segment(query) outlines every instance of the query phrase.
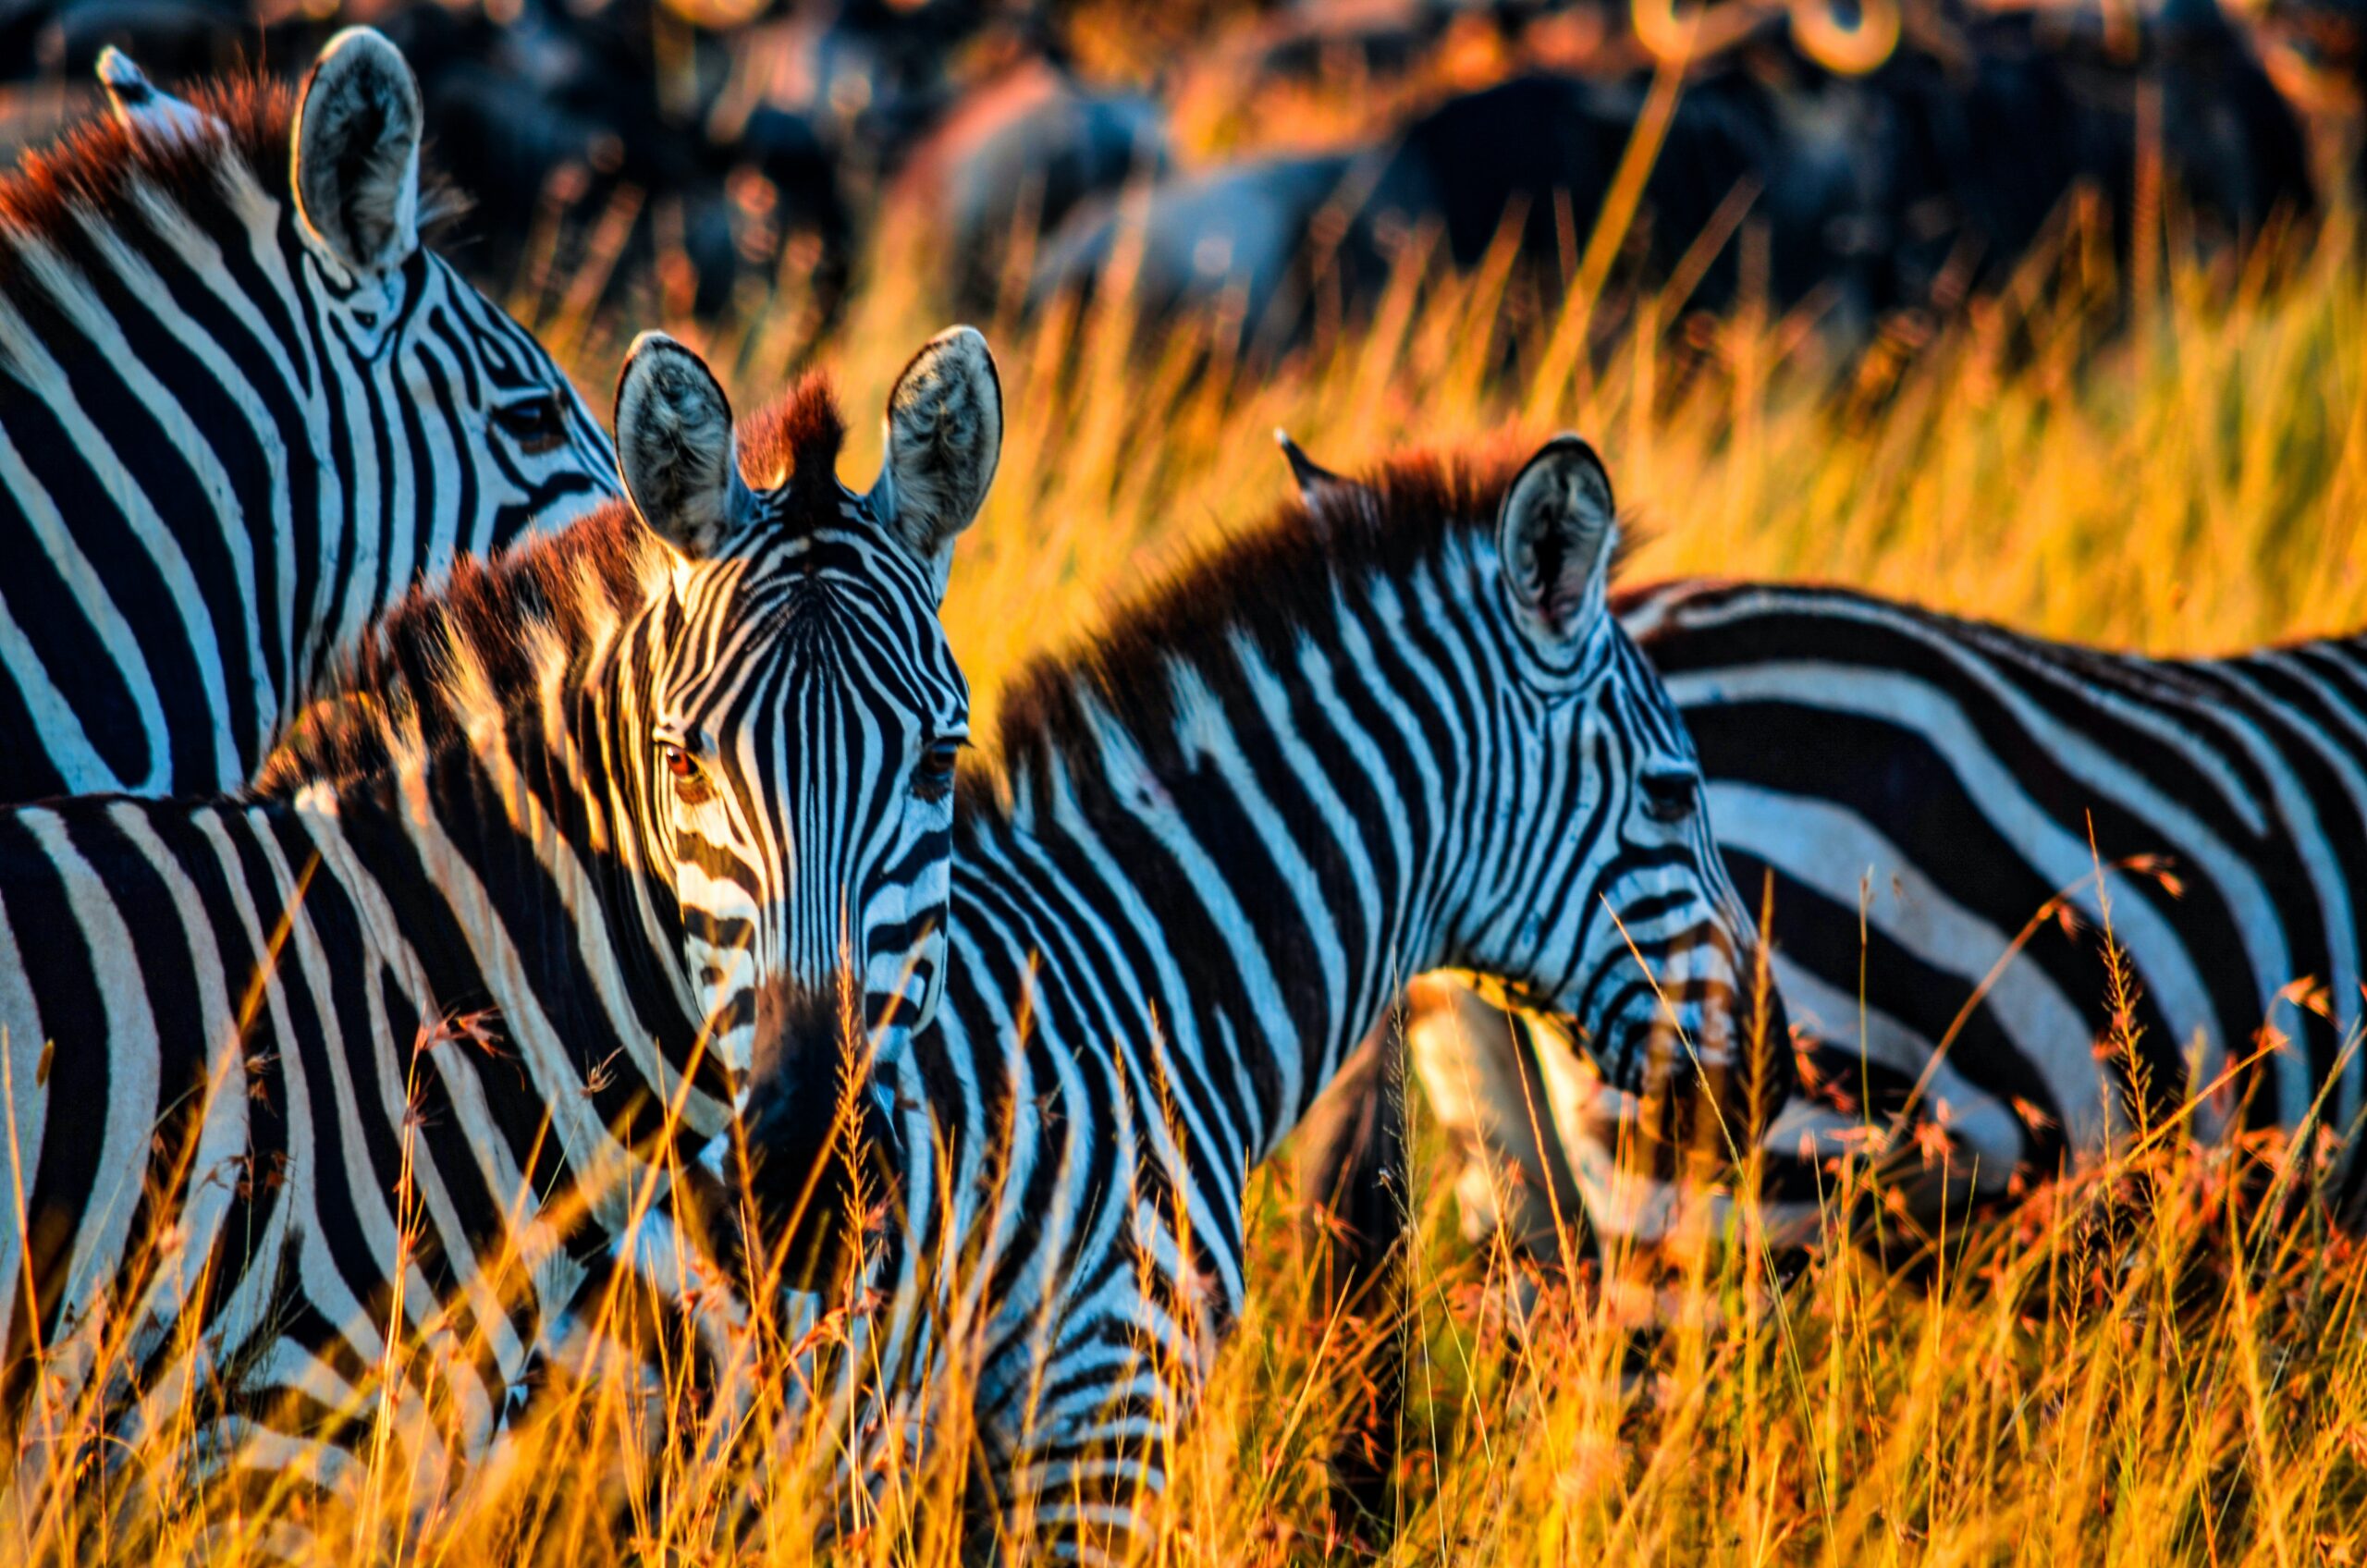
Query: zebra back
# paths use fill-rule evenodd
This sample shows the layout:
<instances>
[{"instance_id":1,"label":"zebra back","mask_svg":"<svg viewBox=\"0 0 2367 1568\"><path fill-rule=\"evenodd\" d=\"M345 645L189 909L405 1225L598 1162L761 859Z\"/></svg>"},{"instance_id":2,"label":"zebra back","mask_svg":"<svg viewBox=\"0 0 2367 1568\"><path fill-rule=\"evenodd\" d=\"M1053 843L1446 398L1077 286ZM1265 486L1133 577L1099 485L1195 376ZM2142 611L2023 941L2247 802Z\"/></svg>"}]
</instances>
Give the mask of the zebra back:
<instances>
[{"instance_id":1,"label":"zebra back","mask_svg":"<svg viewBox=\"0 0 2367 1568\"><path fill-rule=\"evenodd\" d=\"M2355 1132L2367 1083L2359 1037L2367 989L2367 646L2355 640L2297 643L2224 658L2165 661L2054 643L1842 590L1694 584L1660 588L1627 609L1702 744L1723 846L1741 878L1773 877L1779 975L1799 1015L1815 1021L1817 1076L1854 1084L1865 1114L1895 1121L1911 1097L1947 1131L1960 1185L1992 1195L2017 1191L2190 1109L2192 1134L2212 1141L2245 1126ZM2116 991L2110 953L2125 958L2129 984Z\"/></svg>"}]
</instances>

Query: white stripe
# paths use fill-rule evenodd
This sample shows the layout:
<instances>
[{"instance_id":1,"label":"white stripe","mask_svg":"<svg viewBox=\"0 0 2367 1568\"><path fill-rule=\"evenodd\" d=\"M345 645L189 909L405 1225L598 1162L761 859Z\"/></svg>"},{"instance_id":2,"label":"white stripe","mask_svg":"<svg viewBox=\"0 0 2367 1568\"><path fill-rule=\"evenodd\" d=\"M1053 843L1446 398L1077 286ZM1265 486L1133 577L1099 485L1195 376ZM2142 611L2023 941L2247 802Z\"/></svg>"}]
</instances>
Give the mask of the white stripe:
<instances>
[{"instance_id":1,"label":"white stripe","mask_svg":"<svg viewBox=\"0 0 2367 1568\"><path fill-rule=\"evenodd\" d=\"M93 1184L86 1209L79 1216L61 1299L67 1319L78 1317L96 1292L111 1282L120 1266L148 1163L148 1149L158 1114L158 1034L133 939L109 893L103 873L88 864L71 843L56 813L30 809L18 814L18 822L47 854L63 884L67 910L92 956L91 978L105 1014L108 1094ZM94 1048L96 1042L61 1042L61 1048Z\"/></svg>"}]
</instances>

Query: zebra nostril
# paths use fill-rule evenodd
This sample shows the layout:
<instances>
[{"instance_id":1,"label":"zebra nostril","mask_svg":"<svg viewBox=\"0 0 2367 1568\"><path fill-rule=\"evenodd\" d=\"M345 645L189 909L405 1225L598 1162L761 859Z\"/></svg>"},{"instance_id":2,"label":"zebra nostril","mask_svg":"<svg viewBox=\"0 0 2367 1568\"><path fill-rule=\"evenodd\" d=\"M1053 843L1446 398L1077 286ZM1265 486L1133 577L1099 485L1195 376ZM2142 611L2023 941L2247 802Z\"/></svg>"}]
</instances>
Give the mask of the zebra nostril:
<instances>
[{"instance_id":1,"label":"zebra nostril","mask_svg":"<svg viewBox=\"0 0 2367 1568\"><path fill-rule=\"evenodd\" d=\"M710 964L701 968L700 978L702 983L710 986L720 985L725 977L719 967Z\"/></svg>"}]
</instances>

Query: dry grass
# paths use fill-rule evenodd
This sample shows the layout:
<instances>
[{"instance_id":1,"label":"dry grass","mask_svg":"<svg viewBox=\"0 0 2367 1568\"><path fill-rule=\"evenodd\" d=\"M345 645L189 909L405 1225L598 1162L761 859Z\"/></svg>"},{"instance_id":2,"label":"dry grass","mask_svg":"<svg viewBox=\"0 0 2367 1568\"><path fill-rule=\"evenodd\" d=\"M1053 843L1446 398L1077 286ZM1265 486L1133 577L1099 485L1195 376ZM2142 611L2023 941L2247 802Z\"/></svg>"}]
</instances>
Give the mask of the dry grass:
<instances>
[{"instance_id":1,"label":"dry grass","mask_svg":"<svg viewBox=\"0 0 2367 1568\"><path fill-rule=\"evenodd\" d=\"M1187 541L1261 516L1287 484L1269 432L1285 424L1323 460L1344 469L1396 449L1576 428L1595 438L1648 542L1632 570L1842 579L2050 632L2157 650L2208 650L2367 622L2367 289L2347 233L2279 256L2284 283L2177 269L2131 324L2114 324L2091 246L2073 246L1898 370L1823 364L1804 321L1661 326L1651 306L1585 300L1548 314L1493 276L1392 293L1371 324L1252 376L1184 340L1136 361L1116 313L996 336L1010 411L1003 467L984 523L963 545L948 614L983 710L1016 659L1089 623L1098 603ZM1423 1181L1398 1562L2272 1564L2359 1562L2367 1507L2367 1260L2300 1207L2235 1201L2240 1176L2287 1170L2276 1148L2197 1153L2166 1141L1906 1280L1838 1252L1773 1295L1746 1245L1691 1270L1642 1378L1623 1378L1632 1338L1605 1297L1554 1293L1525 1322L1498 1310L1497 1265L1454 1240L1444 1182ZM318 1513L315 1561L803 1562L825 1441L810 1425L767 1439L803 1331L766 1325L742 1338L758 1403L737 1429L692 1391L649 1403L599 1376L562 1392L503 1472L415 1515L402 1444L375 1441L362 1508ZM1311 1266L1283 1174L1255 1179L1254 1292L1200 1415L1177 1442L1167 1552L1177 1562L1284 1562L1319 1556L1323 1447L1352 1398L1342 1349L1355 1330L1309 1315L1304 1285ZM221 1561L251 1560L289 1502L182 1485L161 1440L130 1456L165 1506L141 1521L73 1459L29 1460L0 1507L0 1557L57 1561L182 1554L210 1527ZM835 361L860 426L935 318L884 261L860 290ZM960 1554L958 1439L918 1473L890 1477L889 1515L843 1552L852 1563L951 1563ZM788 349L759 332L716 345L748 403L782 383ZM767 1500L760 1533L727 1552L711 1533L726 1500L751 1488ZM588 385L606 384L614 355L574 332ZM846 469L867 474L877 439L865 428Z\"/></svg>"}]
</instances>

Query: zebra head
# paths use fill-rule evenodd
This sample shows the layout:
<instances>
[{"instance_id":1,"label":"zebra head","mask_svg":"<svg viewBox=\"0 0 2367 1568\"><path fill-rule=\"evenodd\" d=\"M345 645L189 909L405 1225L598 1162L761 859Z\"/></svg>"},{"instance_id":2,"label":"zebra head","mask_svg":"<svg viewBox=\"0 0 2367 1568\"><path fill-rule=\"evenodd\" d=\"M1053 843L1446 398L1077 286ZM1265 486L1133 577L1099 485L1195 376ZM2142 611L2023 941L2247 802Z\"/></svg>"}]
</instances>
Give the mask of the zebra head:
<instances>
[{"instance_id":1,"label":"zebra head","mask_svg":"<svg viewBox=\"0 0 2367 1568\"><path fill-rule=\"evenodd\" d=\"M1785 1024L1772 986L1762 986L1754 927L1714 843L1700 763L1667 691L1608 607L1608 578L1619 534L1610 479L1591 447L1566 435L1539 450L1504 491L1495 532L1503 692L1495 706L1485 832L1475 839L1477 900L1464 913L1461 962L1573 1027L1610 1085L1628 1097L1660 1092L1659 1108L1637 1120L1633 1097L1617 1103L1625 1124L1722 1154L1747 1147L1788 1089L1792 1063Z\"/></svg>"},{"instance_id":2,"label":"zebra head","mask_svg":"<svg viewBox=\"0 0 2367 1568\"><path fill-rule=\"evenodd\" d=\"M424 121L419 87L401 51L375 30L356 26L332 37L298 90L284 202L255 202L250 222L276 227L278 258L322 361L312 369L313 435L336 459L357 568L400 566L391 590L399 594L413 563L433 577L462 551L484 555L529 531L562 522L615 494L613 455L594 414L536 339L422 242L422 227L436 218L443 199L423 189L420 157ZM134 137L158 146L227 135L221 120L155 88L119 51L106 51L98 70L117 118Z\"/></svg>"},{"instance_id":3,"label":"zebra head","mask_svg":"<svg viewBox=\"0 0 2367 1568\"><path fill-rule=\"evenodd\" d=\"M995 473L1002 429L994 361L980 334L962 326L933 338L905 368L889 401L883 472L867 496L843 490L834 473L840 430L824 397L792 401L787 425L740 440L724 390L695 354L658 334L636 341L620 377L615 415L620 470L635 512L670 553L671 591L641 628L648 643L640 737L620 741L638 781L647 859L669 881L679 912L682 972L708 1050L730 1073L743 1107L752 1084L773 1093L783 1073L828 1075L840 1047L901 1037L932 1015L940 991L950 874L954 763L968 731L968 693L938 617L954 539L975 518Z\"/></svg>"}]
</instances>

